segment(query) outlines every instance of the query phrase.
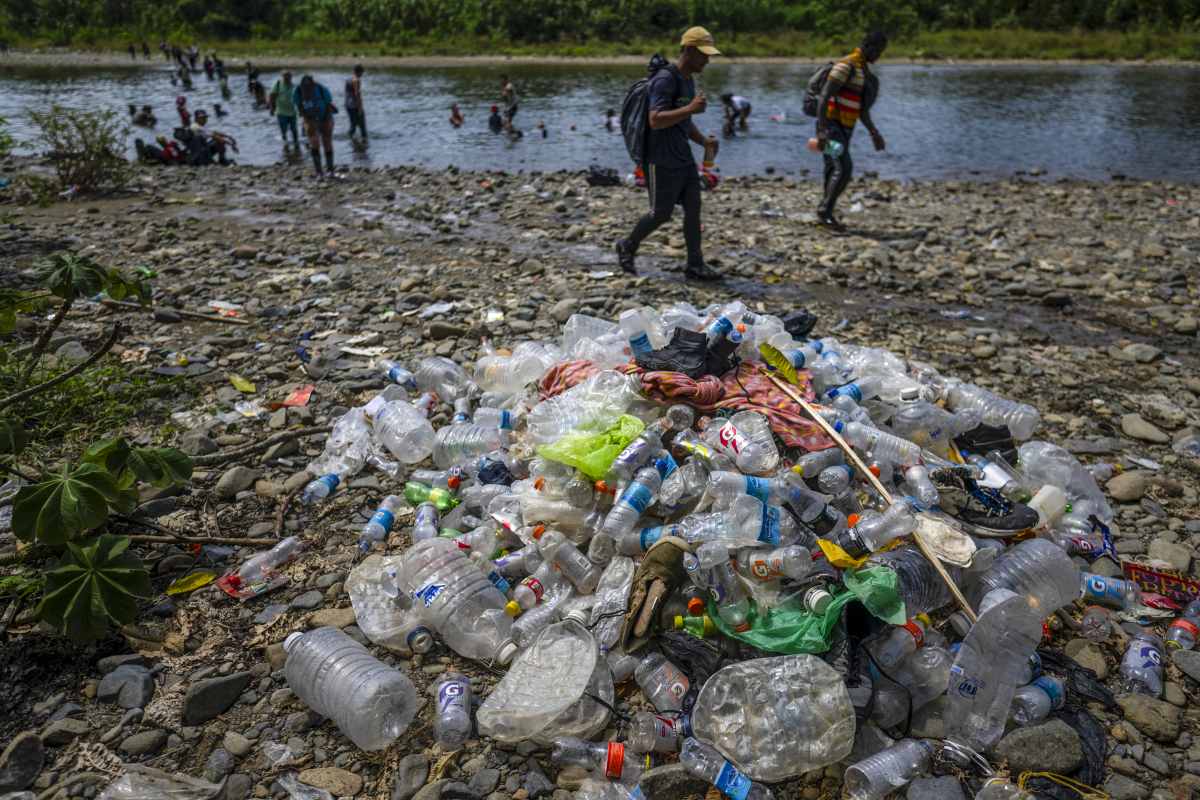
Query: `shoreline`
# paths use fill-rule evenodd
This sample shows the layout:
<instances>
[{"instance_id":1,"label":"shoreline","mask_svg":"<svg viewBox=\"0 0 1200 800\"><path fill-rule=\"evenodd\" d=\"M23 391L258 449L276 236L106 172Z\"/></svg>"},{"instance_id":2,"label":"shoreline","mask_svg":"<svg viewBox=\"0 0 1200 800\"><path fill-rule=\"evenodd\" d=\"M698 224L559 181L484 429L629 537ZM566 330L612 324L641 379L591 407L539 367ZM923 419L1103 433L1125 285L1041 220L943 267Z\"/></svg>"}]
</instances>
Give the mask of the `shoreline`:
<instances>
[{"instance_id":1,"label":"shoreline","mask_svg":"<svg viewBox=\"0 0 1200 800\"><path fill-rule=\"evenodd\" d=\"M300 67L345 67L360 63L369 68L447 68L502 65L559 66L566 65L589 66L634 66L644 64L648 56L634 55L591 56L539 55L474 55L452 56L427 55L405 56L373 55L321 55L289 56L269 53L253 56L256 65L263 68ZM0 70L13 67L50 68L115 68L138 69L163 66L167 63L154 51L149 60L131 61L125 53L66 49L14 50L0 56ZM897 57L883 59L882 64L929 66L1061 66L1102 65L1133 67L1174 67L1200 68L1200 60L1156 59L1055 59L1018 58L1012 59L930 58ZM722 57L721 64L815 64L826 57L814 56L766 56ZM223 57L235 68L251 54L232 51Z\"/></svg>"}]
</instances>

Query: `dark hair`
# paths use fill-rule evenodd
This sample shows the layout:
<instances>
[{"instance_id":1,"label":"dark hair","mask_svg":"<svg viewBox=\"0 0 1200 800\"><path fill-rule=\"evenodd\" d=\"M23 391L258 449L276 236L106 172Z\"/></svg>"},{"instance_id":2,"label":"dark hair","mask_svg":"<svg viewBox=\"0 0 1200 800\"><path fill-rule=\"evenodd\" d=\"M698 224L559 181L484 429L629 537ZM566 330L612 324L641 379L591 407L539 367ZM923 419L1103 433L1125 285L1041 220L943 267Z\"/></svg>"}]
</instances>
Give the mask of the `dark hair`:
<instances>
[{"instance_id":1,"label":"dark hair","mask_svg":"<svg viewBox=\"0 0 1200 800\"><path fill-rule=\"evenodd\" d=\"M861 44L861 49L865 51L870 50L877 52L881 52L886 49L888 42L888 37L884 32L876 30L868 33L863 37Z\"/></svg>"},{"instance_id":2,"label":"dark hair","mask_svg":"<svg viewBox=\"0 0 1200 800\"><path fill-rule=\"evenodd\" d=\"M354 74L360 75L364 72L364 68L362 64L359 64L354 67Z\"/></svg>"},{"instance_id":3,"label":"dark hair","mask_svg":"<svg viewBox=\"0 0 1200 800\"><path fill-rule=\"evenodd\" d=\"M720 95L720 99L725 102L731 102L733 97L733 93L725 93Z\"/></svg>"}]
</instances>

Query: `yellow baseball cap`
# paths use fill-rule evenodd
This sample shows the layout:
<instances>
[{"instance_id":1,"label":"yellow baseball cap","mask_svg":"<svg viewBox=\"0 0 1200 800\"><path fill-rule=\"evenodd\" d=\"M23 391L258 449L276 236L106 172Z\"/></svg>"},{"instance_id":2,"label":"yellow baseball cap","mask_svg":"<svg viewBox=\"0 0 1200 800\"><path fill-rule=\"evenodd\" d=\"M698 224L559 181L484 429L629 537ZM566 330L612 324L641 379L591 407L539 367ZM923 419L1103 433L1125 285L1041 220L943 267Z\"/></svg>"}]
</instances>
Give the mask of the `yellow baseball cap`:
<instances>
[{"instance_id":1,"label":"yellow baseball cap","mask_svg":"<svg viewBox=\"0 0 1200 800\"><path fill-rule=\"evenodd\" d=\"M697 26L689 29L683 34L680 44L685 47L690 46L695 47L705 54L710 56L722 54L715 46L713 37L709 31L702 27Z\"/></svg>"}]
</instances>

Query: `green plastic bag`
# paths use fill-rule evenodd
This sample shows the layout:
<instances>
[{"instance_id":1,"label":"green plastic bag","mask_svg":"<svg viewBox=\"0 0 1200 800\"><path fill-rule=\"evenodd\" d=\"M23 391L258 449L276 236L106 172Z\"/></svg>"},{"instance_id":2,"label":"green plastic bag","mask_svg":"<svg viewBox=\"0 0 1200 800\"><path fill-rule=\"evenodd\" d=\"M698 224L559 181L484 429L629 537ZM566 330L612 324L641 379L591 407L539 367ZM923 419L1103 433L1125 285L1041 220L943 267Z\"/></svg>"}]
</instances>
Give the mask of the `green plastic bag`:
<instances>
[{"instance_id":1,"label":"green plastic bag","mask_svg":"<svg viewBox=\"0 0 1200 800\"><path fill-rule=\"evenodd\" d=\"M846 571L842 577L847 590L834 596L823 615L810 613L804 606L800 594L760 615L754 602L749 617L752 626L744 632L736 632L718 615L715 603L709 602L708 613L721 633L767 652L786 654L820 654L828 651L831 645L833 632L847 603L859 600L874 614L892 624L904 624L904 602L898 598L896 576L893 570L880 567L868 567L855 571ZM888 616L881 615L876 609L884 611Z\"/></svg>"},{"instance_id":2,"label":"green plastic bag","mask_svg":"<svg viewBox=\"0 0 1200 800\"><path fill-rule=\"evenodd\" d=\"M593 480L601 480L606 476L616 456L645 429L645 425L641 420L631 415L622 415L613 425L598 433L582 431L573 432L548 445L537 448L538 455L546 459L574 467Z\"/></svg>"}]
</instances>

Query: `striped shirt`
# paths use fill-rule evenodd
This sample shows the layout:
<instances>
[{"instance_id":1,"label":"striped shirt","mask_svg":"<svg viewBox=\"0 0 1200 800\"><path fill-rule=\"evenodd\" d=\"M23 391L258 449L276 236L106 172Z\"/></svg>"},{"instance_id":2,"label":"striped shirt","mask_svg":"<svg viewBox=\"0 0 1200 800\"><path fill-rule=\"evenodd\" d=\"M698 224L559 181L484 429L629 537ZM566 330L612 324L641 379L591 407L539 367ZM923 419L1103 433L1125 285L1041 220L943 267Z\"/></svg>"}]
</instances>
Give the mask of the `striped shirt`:
<instances>
[{"instance_id":1,"label":"striped shirt","mask_svg":"<svg viewBox=\"0 0 1200 800\"><path fill-rule=\"evenodd\" d=\"M866 78L866 61L859 49L855 49L851 54L836 62L830 71L829 80L841 83L839 90L830 97L826 115L829 120L840 124L847 129L853 128L857 122L861 112Z\"/></svg>"}]
</instances>

